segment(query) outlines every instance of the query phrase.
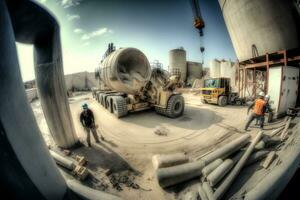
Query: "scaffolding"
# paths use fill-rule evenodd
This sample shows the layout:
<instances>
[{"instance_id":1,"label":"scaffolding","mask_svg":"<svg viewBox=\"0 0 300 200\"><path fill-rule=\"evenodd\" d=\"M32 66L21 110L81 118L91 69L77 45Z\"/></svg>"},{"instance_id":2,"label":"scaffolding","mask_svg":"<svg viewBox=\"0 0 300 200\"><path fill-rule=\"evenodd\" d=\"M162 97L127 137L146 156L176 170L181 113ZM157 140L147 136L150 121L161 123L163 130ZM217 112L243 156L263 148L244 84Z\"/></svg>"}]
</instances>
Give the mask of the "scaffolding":
<instances>
[{"instance_id":1,"label":"scaffolding","mask_svg":"<svg viewBox=\"0 0 300 200\"><path fill-rule=\"evenodd\" d=\"M268 53L264 55L255 57L244 61L239 62L238 69L238 92L240 97L246 97L255 98L257 93L257 89L259 88L266 93L268 91L269 83L268 85L269 70L271 67L278 66L290 66L299 67L300 57L300 48L295 48L297 49L284 50L271 53ZM262 80L256 77L258 73L261 73ZM263 78L264 80L263 88L261 88L262 84ZM250 95L246 94L247 90ZM249 77L253 80L249 80L248 78ZM248 74L252 74L252 78L251 76ZM251 91L249 93L249 87Z\"/></svg>"}]
</instances>

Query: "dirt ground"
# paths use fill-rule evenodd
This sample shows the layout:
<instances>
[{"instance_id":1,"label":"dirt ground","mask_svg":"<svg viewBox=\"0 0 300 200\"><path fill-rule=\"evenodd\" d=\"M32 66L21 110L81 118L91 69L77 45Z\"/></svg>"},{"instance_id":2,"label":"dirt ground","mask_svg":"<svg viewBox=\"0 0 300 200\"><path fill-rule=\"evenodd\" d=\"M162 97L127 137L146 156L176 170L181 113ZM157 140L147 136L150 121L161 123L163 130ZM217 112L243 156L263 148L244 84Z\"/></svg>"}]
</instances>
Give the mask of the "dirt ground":
<instances>
[{"instance_id":1,"label":"dirt ground","mask_svg":"<svg viewBox=\"0 0 300 200\"><path fill-rule=\"evenodd\" d=\"M199 96L188 93L184 94L186 105L184 115L176 119L171 119L158 115L152 110L144 111L137 113L130 113L128 116L118 119L102 107L97 101L93 99L91 93L81 93L69 99L71 110L76 132L81 141L86 144L85 140L86 135L79 121L79 116L81 111L81 105L86 102L94 113L96 122L99 126L98 130L106 139L99 144L93 143L91 149L85 146L74 150L73 153L80 155L84 155L88 161L87 167L93 175L83 183L94 188L115 194L129 200L136 199L177 199L177 189L162 190L158 184L155 176L155 172L152 166L151 158L154 154L165 153L186 152L193 161L200 156L237 137L242 134L247 134L256 133L258 129L254 126L250 127L251 131L246 133L242 131L247 115L247 108L242 106L232 106L220 107L213 105L201 104ZM53 146L54 143L48 128L41 109L40 102L37 100L31 104L39 126L48 145ZM165 130L163 135L156 134L157 130ZM105 176L105 170L110 169L111 175ZM122 182L125 184L114 185L115 182ZM265 128L268 130L268 123Z\"/></svg>"}]
</instances>

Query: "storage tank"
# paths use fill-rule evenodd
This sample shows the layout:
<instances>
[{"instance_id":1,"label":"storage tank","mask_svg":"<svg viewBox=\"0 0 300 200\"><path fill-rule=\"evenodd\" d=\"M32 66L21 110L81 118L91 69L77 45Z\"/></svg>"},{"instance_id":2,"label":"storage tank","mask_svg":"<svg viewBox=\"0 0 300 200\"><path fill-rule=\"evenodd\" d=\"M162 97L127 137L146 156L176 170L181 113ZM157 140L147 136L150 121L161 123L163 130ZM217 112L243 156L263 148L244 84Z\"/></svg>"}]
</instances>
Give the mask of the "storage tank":
<instances>
[{"instance_id":1,"label":"storage tank","mask_svg":"<svg viewBox=\"0 0 300 200\"><path fill-rule=\"evenodd\" d=\"M202 77L202 64L198 62L192 62L188 61L187 64L187 83L192 85L194 83L195 79L201 79Z\"/></svg>"},{"instance_id":2,"label":"storage tank","mask_svg":"<svg viewBox=\"0 0 300 200\"><path fill-rule=\"evenodd\" d=\"M138 94L141 89L150 79L151 73L151 69L150 64L146 56L139 50L135 48L122 48L113 52L101 62L100 67L100 75L101 81L103 81L105 85L111 89L119 92L123 92L129 94Z\"/></svg>"},{"instance_id":3,"label":"storage tank","mask_svg":"<svg viewBox=\"0 0 300 200\"><path fill-rule=\"evenodd\" d=\"M174 49L169 51L169 71L171 74L172 75L176 75L180 74L181 76L181 80L185 82L186 81L187 73L186 53L186 51L182 48L177 48L179 49Z\"/></svg>"},{"instance_id":4,"label":"storage tank","mask_svg":"<svg viewBox=\"0 0 300 200\"><path fill-rule=\"evenodd\" d=\"M246 60L256 56L274 52L281 50L289 49L299 47L299 42L296 19L293 8L292 1L274 0L219 0L220 5L228 31L230 36L237 56L240 61Z\"/></svg>"},{"instance_id":5,"label":"storage tank","mask_svg":"<svg viewBox=\"0 0 300 200\"><path fill-rule=\"evenodd\" d=\"M220 61L216 59L212 60L211 60L209 64L210 72L210 77L213 78L219 78L220 76Z\"/></svg>"},{"instance_id":6,"label":"storage tank","mask_svg":"<svg viewBox=\"0 0 300 200\"><path fill-rule=\"evenodd\" d=\"M234 62L231 62L231 60L222 60L220 63L220 77L230 78L230 80L231 86L234 91L236 90L235 87L236 70L236 66Z\"/></svg>"}]
</instances>

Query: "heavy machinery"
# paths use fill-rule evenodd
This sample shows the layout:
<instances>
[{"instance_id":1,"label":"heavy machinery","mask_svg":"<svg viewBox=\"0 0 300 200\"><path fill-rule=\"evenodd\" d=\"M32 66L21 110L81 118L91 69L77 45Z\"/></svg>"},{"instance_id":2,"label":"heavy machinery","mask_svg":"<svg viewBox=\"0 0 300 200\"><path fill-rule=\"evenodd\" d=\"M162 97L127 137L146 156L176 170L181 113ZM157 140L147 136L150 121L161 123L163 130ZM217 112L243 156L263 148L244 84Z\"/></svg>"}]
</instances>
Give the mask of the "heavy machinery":
<instances>
[{"instance_id":1,"label":"heavy machinery","mask_svg":"<svg viewBox=\"0 0 300 200\"><path fill-rule=\"evenodd\" d=\"M97 74L96 76L99 80L101 90L97 91L95 95L100 104L110 112L117 116L118 118L127 115L128 112L134 112L154 108L157 113L171 118L175 118L182 115L184 108L184 99L180 93L174 92L180 82L180 77L176 76L170 76L167 71L157 68L151 69L149 61L141 51L135 48L119 48L121 49L111 51L101 62L99 69L96 70Z\"/></svg>"},{"instance_id":2,"label":"heavy machinery","mask_svg":"<svg viewBox=\"0 0 300 200\"><path fill-rule=\"evenodd\" d=\"M224 106L228 104L232 104L241 105L244 103L244 100L240 98L239 97L237 93L231 91L230 82L230 78L211 78L209 79L205 79L204 82L204 87L200 89L201 95L201 99L202 103L207 103L216 104L220 106Z\"/></svg>"}]
</instances>

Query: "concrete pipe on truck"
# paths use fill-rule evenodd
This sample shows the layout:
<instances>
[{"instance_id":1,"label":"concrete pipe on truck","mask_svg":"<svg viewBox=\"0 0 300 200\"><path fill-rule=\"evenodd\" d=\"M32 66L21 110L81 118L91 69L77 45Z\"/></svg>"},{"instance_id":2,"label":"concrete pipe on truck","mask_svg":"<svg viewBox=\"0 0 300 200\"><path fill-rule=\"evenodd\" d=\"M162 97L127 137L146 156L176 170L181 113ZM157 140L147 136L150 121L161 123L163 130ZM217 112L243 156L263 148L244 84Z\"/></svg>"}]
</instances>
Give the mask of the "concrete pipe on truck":
<instances>
[{"instance_id":1,"label":"concrete pipe on truck","mask_svg":"<svg viewBox=\"0 0 300 200\"><path fill-rule=\"evenodd\" d=\"M179 49L174 49L169 51L169 71L171 74L172 75L179 75L180 73L180 77L181 81L185 82L187 77L187 66L186 55L186 51L182 48L177 48Z\"/></svg>"},{"instance_id":2,"label":"concrete pipe on truck","mask_svg":"<svg viewBox=\"0 0 300 200\"><path fill-rule=\"evenodd\" d=\"M299 30L297 30L297 13L293 7L293 1L271 0L219 0L220 6L222 10L223 16L237 56L240 61L246 60L256 56L274 52L281 50L289 49L299 47Z\"/></svg>"},{"instance_id":3,"label":"concrete pipe on truck","mask_svg":"<svg viewBox=\"0 0 300 200\"><path fill-rule=\"evenodd\" d=\"M142 87L144 87L146 83L150 80L151 74L151 69L150 64L146 56L139 50L135 48L122 48L113 52L107 57L104 59L100 65L100 77L104 84L112 90L119 92L123 92L123 93L135 95L139 93Z\"/></svg>"}]
</instances>

